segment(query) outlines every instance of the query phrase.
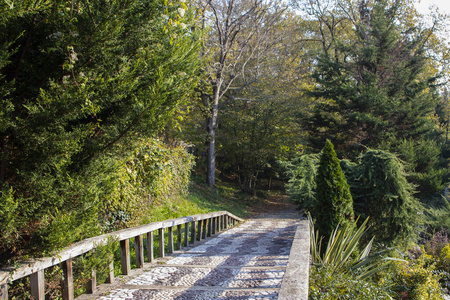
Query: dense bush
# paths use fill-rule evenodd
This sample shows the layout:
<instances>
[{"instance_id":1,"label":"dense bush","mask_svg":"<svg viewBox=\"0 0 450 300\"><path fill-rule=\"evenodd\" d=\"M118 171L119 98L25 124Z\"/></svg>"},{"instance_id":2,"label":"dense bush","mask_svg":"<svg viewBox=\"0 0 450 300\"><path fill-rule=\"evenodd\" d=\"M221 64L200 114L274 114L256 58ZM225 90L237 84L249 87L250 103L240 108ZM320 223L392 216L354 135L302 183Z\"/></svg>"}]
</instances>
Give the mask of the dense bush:
<instances>
[{"instance_id":1,"label":"dense bush","mask_svg":"<svg viewBox=\"0 0 450 300\"><path fill-rule=\"evenodd\" d=\"M405 169L405 163L394 154L381 150L374 150L368 149L361 154L356 162L345 160L340 161L336 158L325 165L319 165L316 155L304 155L283 164L287 170L287 174L289 178L288 191L295 202L299 203L300 207L312 212L315 217L319 216L331 228L338 223L333 223L336 218L330 214L337 208L332 199L337 198L343 189L338 188L338 180L329 178L322 179L319 187L319 176L323 176L326 172L338 174L337 170L344 170L346 176L342 175L343 179L348 179L354 212L363 219L370 217L370 226L368 236L377 236L377 243L387 247L394 246L401 246L405 248L416 239L419 226L423 223L424 207L414 195L415 191L415 185L408 181L409 177ZM444 206L438 209L428 209L428 223L435 219L436 224L446 224L449 206L445 200ZM326 204L323 199L329 199L333 204ZM328 195L326 191L331 191Z\"/></svg>"},{"instance_id":2,"label":"dense bush","mask_svg":"<svg viewBox=\"0 0 450 300\"><path fill-rule=\"evenodd\" d=\"M185 163L182 157L176 158L177 153L151 141L172 117L181 104L189 100L198 81L199 31L189 31L195 21L186 1L127 0L95 1L26 1L13 3L0 2L0 49L0 239L0 265L13 257L43 254L88 236L98 234L105 230L136 223L153 199L161 197L175 187L173 181L176 176L164 171L171 169L176 175L178 165ZM138 167L139 162L146 162L145 168ZM138 210L138 205L144 205L144 209ZM147 173L140 174L139 168ZM143 177L149 175L147 182Z\"/></svg>"},{"instance_id":3,"label":"dense bush","mask_svg":"<svg viewBox=\"0 0 450 300\"><path fill-rule=\"evenodd\" d=\"M386 253L388 249L370 255L370 251L374 238L362 250L360 242L361 238L365 232L366 220L361 227L354 232L345 228L341 229L337 227L326 245L321 245L319 233L314 231L314 224L309 216L310 225L312 266L310 272L310 280L309 299L385 299L434 300L443 299L439 281L444 274L448 277L448 269L450 265L450 245L446 243L438 257L426 254L423 248L410 253L408 260L383 257L383 253ZM321 252L320 247L327 250Z\"/></svg>"},{"instance_id":4,"label":"dense bush","mask_svg":"<svg viewBox=\"0 0 450 300\"><path fill-rule=\"evenodd\" d=\"M352 273L344 272L334 272L332 266L312 266L310 273L309 299L327 299L331 300L346 299L359 299L363 300L370 299L395 299L418 300L439 300L443 299L441 289L439 283L439 275L435 274L435 267L431 262L429 256L424 255L417 260L413 260L409 262L395 262L387 272L378 275L376 279L361 279Z\"/></svg>"},{"instance_id":5,"label":"dense bush","mask_svg":"<svg viewBox=\"0 0 450 300\"><path fill-rule=\"evenodd\" d=\"M420 300L431 299L436 300L443 299L439 280L440 276L435 273L436 266L431 256L424 253L417 259L413 259L406 263L398 262L392 270L390 270L391 274L386 274L386 283L392 285L392 296L402 299L413 300Z\"/></svg>"},{"instance_id":6,"label":"dense bush","mask_svg":"<svg viewBox=\"0 0 450 300\"><path fill-rule=\"evenodd\" d=\"M66 176L67 181L65 189L56 190L62 205L53 207L53 212L48 214L45 219L31 228L25 227L31 223L26 214L13 214L14 209L25 212L28 207L21 207L23 204L18 196L12 202L13 192L3 194L1 200L5 204L0 212L6 218L0 219L1 235L7 243L2 243L0 249L3 254L3 262L7 261L11 256L7 256L8 250L14 247L19 250L21 255L36 255L55 250L78 240L104 232L152 221L152 210L161 202L180 193L185 193L188 187L190 171L193 165L193 159L182 146L171 148L156 139L135 139L127 145L129 151L120 147L110 155L94 159L88 171L72 177ZM29 231L32 238L28 241L24 241L24 234Z\"/></svg>"},{"instance_id":7,"label":"dense bush","mask_svg":"<svg viewBox=\"0 0 450 300\"><path fill-rule=\"evenodd\" d=\"M378 299L376 300L392 299L388 293L386 286L382 286L369 280L361 280L351 273L337 272L339 273L333 272L333 268L330 266L319 266L321 267L312 266L310 273L309 290L309 300L342 300L346 299L351 300L367 300Z\"/></svg>"},{"instance_id":8,"label":"dense bush","mask_svg":"<svg viewBox=\"0 0 450 300\"><path fill-rule=\"evenodd\" d=\"M408 182L403 162L395 155L386 151L369 149L359 157L357 164L350 168L351 187L356 213L365 216L370 216L372 222L369 231L369 235L377 237L377 241L388 247L396 245L406 246L410 243L414 241L417 236L418 227L421 223L421 217L423 213L423 208L418 200L414 196L414 185Z\"/></svg>"}]
</instances>

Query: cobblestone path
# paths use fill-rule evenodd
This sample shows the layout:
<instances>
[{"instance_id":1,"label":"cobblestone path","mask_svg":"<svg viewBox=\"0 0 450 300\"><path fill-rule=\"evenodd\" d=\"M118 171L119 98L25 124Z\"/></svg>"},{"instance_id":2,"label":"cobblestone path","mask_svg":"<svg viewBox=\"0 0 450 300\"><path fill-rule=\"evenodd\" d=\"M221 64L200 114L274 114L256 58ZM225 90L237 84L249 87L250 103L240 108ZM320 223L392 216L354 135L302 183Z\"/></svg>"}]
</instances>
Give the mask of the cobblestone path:
<instances>
[{"instance_id":1,"label":"cobblestone path","mask_svg":"<svg viewBox=\"0 0 450 300\"><path fill-rule=\"evenodd\" d=\"M105 300L132 299L232 299L277 299L281 284L286 268L292 243L300 216L294 212L281 212L273 214L266 214L247 221L241 225L221 233L212 238L206 239L204 243L185 248L181 251L177 251L163 261L145 268L143 273L127 281L122 285L97 299Z\"/></svg>"}]
</instances>

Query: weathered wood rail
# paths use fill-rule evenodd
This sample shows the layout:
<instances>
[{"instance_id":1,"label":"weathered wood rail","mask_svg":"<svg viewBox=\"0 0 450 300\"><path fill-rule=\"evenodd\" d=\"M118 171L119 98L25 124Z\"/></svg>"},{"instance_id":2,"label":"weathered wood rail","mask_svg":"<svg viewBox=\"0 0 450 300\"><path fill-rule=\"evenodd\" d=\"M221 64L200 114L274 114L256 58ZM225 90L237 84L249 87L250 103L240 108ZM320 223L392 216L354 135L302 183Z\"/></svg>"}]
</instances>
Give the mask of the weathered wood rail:
<instances>
[{"instance_id":1,"label":"weathered wood rail","mask_svg":"<svg viewBox=\"0 0 450 300\"><path fill-rule=\"evenodd\" d=\"M184 224L184 246L212 235L244 220L226 211L220 211L211 213L185 217L147 224L102 235L84 240L62 250L53 256L21 262L19 266L0 269L0 300L8 300L8 284L25 277L30 276L30 288L32 297L36 300L45 300L44 275L44 270L54 266L60 264L63 271L63 278L62 291L63 299L74 299L74 289L72 267L72 259L94 250L97 246L105 244L112 238L120 241L121 265L121 275L128 275L131 271L129 240L135 238L136 268L143 268L144 258L143 235L147 235L147 258L150 263L154 260L153 243L153 232L158 230L159 240L159 256L163 258L165 250L165 243L164 230L168 228L168 252L172 253L174 249L174 226L177 230L177 248L182 249L182 228ZM87 293L93 293L96 289L96 271L92 270L91 279L86 289ZM109 274L106 282L111 283L114 279L114 263L112 260L109 265Z\"/></svg>"}]
</instances>

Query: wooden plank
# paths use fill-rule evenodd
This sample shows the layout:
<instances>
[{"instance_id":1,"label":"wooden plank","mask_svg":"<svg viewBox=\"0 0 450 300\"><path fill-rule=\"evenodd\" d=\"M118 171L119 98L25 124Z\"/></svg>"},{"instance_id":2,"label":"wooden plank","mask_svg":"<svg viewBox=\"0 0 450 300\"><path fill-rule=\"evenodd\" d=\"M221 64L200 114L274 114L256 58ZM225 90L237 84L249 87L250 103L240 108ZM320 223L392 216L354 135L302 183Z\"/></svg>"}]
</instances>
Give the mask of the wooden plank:
<instances>
[{"instance_id":1,"label":"wooden plank","mask_svg":"<svg viewBox=\"0 0 450 300\"><path fill-rule=\"evenodd\" d=\"M66 248L54 254L55 256L36 259L32 259L20 262L18 267L14 266L5 267L0 270L0 285L28 276L36 272L56 265L71 258L79 256L88 252L95 248L98 245L106 244L111 237L120 240L118 241L124 240L162 228L166 228L189 222L208 219L209 218L226 214L226 215L239 221L243 220L226 211L220 211L211 213L190 216L161 222L157 222L143 225L132 228L125 229L91 238L82 241Z\"/></svg>"},{"instance_id":2,"label":"wooden plank","mask_svg":"<svg viewBox=\"0 0 450 300\"><path fill-rule=\"evenodd\" d=\"M115 276L114 271L114 261L111 261L108 267L109 269L109 271L105 282L108 283L113 283L114 281Z\"/></svg>"},{"instance_id":3,"label":"wooden plank","mask_svg":"<svg viewBox=\"0 0 450 300\"><path fill-rule=\"evenodd\" d=\"M8 284L6 283L1 285L0 286L0 300L8 300Z\"/></svg>"},{"instance_id":4,"label":"wooden plank","mask_svg":"<svg viewBox=\"0 0 450 300\"><path fill-rule=\"evenodd\" d=\"M162 228L158 229L159 239L159 255L160 257L164 257L165 256L164 241L164 230L165 229Z\"/></svg>"},{"instance_id":5,"label":"wooden plank","mask_svg":"<svg viewBox=\"0 0 450 300\"><path fill-rule=\"evenodd\" d=\"M131 271L130 255L129 244L129 239L120 241L121 264L121 267L122 275L129 275Z\"/></svg>"},{"instance_id":6,"label":"wooden plank","mask_svg":"<svg viewBox=\"0 0 450 300\"><path fill-rule=\"evenodd\" d=\"M195 244L196 234L196 225L195 221L192 221L191 224L191 243L194 244Z\"/></svg>"},{"instance_id":7,"label":"wooden plank","mask_svg":"<svg viewBox=\"0 0 450 300\"><path fill-rule=\"evenodd\" d=\"M151 231L147 233L147 259L149 263L153 262L154 258L154 250L153 235L153 231Z\"/></svg>"},{"instance_id":8,"label":"wooden plank","mask_svg":"<svg viewBox=\"0 0 450 300\"><path fill-rule=\"evenodd\" d=\"M34 299L37 300L45 300L45 290L44 285L45 287L44 280L44 270L40 270L35 273L31 274L30 279L31 294Z\"/></svg>"},{"instance_id":9,"label":"wooden plank","mask_svg":"<svg viewBox=\"0 0 450 300\"><path fill-rule=\"evenodd\" d=\"M135 237L135 252L136 268L143 268L144 264L144 254L143 239L143 235L139 235Z\"/></svg>"},{"instance_id":10,"label":"wooden plank","mask_svg":"<svg viewBox=\"0 0 450 300\"><path fill-rule=\"evenodd\" d=\"M172 254L174 251L174 240L173 227L169 227L168 230L168 253Z\"/></svg>"},{"instance_id":11,"label":"wooden plank","mask_svg":"<svg viewBox=\"0 0 450 300\"><path fill-rule=\"evenodd\" d=\"M197 234L197 240L200 241L201 241L202 237L202 228L203 230L202 223L204 221L200 220L197 223L197 229L198 227Z\"/></svg>"},{"instance_id":12,"label":"wooden plank","mask_svg":"<svg viewBox=\"0 0 450 300\"><path fill-rule=\"evenodd\" d=\"M73 276L72 259L67 259L69 260L63 261L61 265L63 272L62 292L62 296L63 300L70 300L74 299L74 289Z\"/></svg>"},{"instance_id":13,"label":"wooden plank","mask_svg":"<svg viewBox=\"0 0 450 300\"><path fill-rule=\"evenodd\" d=\"M185 235L184 245L186 248L189 244L189 222L186 222L185 225L185 233L184 231Z\"/></svg>"},{"instance_id":14,"label":"wooden plank","mask_svg":"<svg viewBox=\"0 0 450 300\"><path fill-rule=\"evenodd\" d=\"M182 225L180 224L181 225L177 225L177 250L180 250L182 247Z\"/></svg>"},{"instance_id":15,"label":"wooden plank","mask_svg":"<svg viewBox=\"0 0 450 300\"><path fill-rule=\"evenodd\" d=\"M91 271L91 276L86 286L86 293L88 294L92 294L96 291L97 287L97 276L95 268L94 267Z\"/></svg>"}]
</instances>

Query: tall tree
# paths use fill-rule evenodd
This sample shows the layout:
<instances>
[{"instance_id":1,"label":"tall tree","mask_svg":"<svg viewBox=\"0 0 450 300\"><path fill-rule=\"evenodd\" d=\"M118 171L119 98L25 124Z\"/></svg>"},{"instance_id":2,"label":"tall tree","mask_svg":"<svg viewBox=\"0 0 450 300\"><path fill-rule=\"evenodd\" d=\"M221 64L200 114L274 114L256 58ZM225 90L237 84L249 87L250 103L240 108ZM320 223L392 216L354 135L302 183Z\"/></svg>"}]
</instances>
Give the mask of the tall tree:
<instances>
[{"instance_id":1,"label":"tall tree","mask_svg":"<svg viewBox=\"0 0 450 300\"><path fill-rule=\"evenodd\" d=\"M241 90L257 80L259 75L258 64L254 62L250 71L249 64L251 60L259 61L270 46L271 42L267 35L282 15L283 8L278 0L230 0L222 1L208 0L204 5L202 17L204 24L212 24L209 37L204 45L203 56L212 58L206 69L207 80L200 86L202 105L208 109L206 124L208 136L207 165L207 182L210 187L214 187L216 166L216 132L218 125L219 110L224 98L225 94L231 90ZM242 79L239 87L231 87L237 77Z\"/></svg>"},{"instance_id":2,"label":"tall tree","mask_svg":"<svg viewBox=\"0 0 450 300\"><path fill-rule=\"evenodd\" d=\"M302 75L310 66L311 62L304 48L300 47L302 19L298 16L286 12L283 17L267 37L271 40L271 45L263 59L249 61L248 66L252 69L258 67L259 76L258 80L241 91L225 95L226 103L221 109L221 128L217 135L218 150L217 159L223 171L235 176L238 180L242 189L248 191L253 190L259 178L264 178L271 182L271 178L276 176L278 164L275 162L280 159L284 159L296 151L304 136L304 132L294 118L296 111L308 107L310 98L306 97L299 97L304 93L302 87L305 87L310 79L306 74ZM240 77L235 79L235 87L244 84Z\"/></svg>"},{"instance_id":3,"label":"tall tree","mask_svg":"<svg viewBox=\"0 0 450 300\"><path fill-rule=\"evenodd\" d=\"M318 99L323 99L305 123L311 133L310 143L317 148L327 138L332 138L338 150L351 157L360 152L359 144L376 148L380 148L395 152L400 151L400 144L405 140L415 143L429 139L434 139L439 136L438 125L434 117L439 97L436 88L436 77L427 72L429 38L433 33L433 29L400 26L400 13L404 3L400 0L389 3L383 0L378 0L368 3L360 1L358 13L347 13L354 25L353 32L355 39L336 38L333 55L325 51L319 56L317 67L313 75L316 81L316 85L311 94Z\"/></svg>"}]
</instances>

